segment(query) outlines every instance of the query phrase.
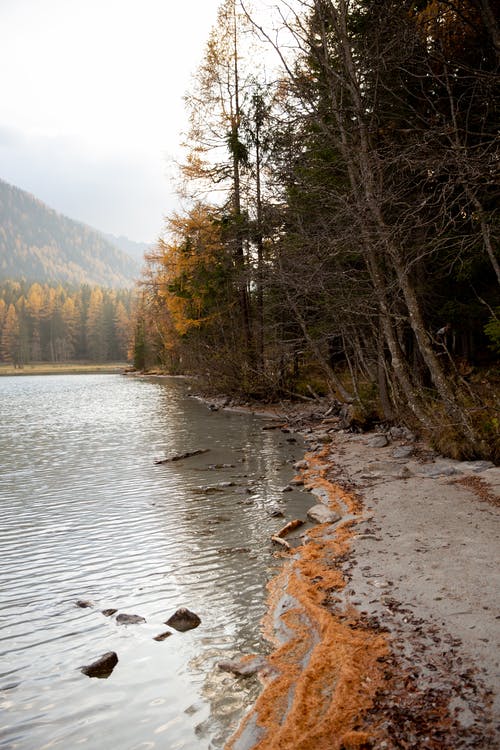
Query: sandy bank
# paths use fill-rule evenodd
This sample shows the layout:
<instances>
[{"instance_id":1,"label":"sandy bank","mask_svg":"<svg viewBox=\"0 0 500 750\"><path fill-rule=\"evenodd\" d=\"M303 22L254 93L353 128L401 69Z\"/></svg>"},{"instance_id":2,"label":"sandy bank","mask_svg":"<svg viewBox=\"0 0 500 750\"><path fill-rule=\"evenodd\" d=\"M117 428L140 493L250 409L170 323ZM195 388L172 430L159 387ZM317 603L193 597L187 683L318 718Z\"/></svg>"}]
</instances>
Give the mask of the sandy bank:
<instances>
[{"instance_id":1,"label":"sandy bank","mask_svg":"<svg viewBox=\"0 0 500 750\"><path fill-rule=\"evenodd\" d=\"M496 748L500 745L499 654L500 616L498 555L500 530L499 517L500 469L480 462L456 462L436 456L404 431L390 436L386 445L383 438L335 431L325 421L308 428L307 467L300 472L303 480L325 504L343 515L341 522L316 526L299 549L287 554L282 574L271 584L268 632L276 648L270 659L271 672L259 701L228 746L233 750L329 750L417 748Z\"/></svg>"}]
</instances>

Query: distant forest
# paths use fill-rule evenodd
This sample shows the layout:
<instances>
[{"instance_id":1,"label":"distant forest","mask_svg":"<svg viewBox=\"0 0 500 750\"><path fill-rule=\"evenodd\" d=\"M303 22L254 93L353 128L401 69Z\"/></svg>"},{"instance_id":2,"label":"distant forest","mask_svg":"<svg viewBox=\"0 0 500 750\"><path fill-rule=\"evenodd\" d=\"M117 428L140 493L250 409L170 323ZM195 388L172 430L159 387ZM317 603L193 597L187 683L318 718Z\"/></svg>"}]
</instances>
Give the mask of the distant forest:
<instances>
[{"instance_id":1,"label":"distant forest","mask_svg":"<svg viewBox=\"0 0 500 750\"><path fill-rule=\"evenodd\" d=\"M139 273L139 263L117 248L96 230L62 215L51 209L28 193L0 180L0 279L24 279L29 282L58 283L77 285L84 283L109 287L123 288L132 286Z\"/></svg>"},{"instance_id":2,"label":"distant forest","mask_svg":"<svg viewBox=\"0 0 500 750\"><path fill-rule=\"evenodd\" d=\"M95 362L126 361L130 336L130 321L132 294L131 290L113 290L85 285L77 287L55 286L36 283L30 284L14 281L0 282L0 362L14 364L17 368L31 362L59 362L75 360L85 360Z\"/></svg>"},{"instance_id":3,"label":"distant forest","mask_svg":"<svg viewBox=\"0 0 500 750\"><path fill-rule=\"evenodd\" d=\"M186 95L189 118L181 176L185 210L168 218L164 238L150 255L135 323L135 361L138 368L160 363L171 372L196 372L212 389L263 398L327 396L342 406L352 426L375 420L403 420L427 434L439 449L456 456L500 457L500 415L498 354L500 349L499 163L498 154L500 31L499 0L358 0L310 0L274 3L277 13L265 29L235 0L224 0L190 91ZM281 68L272 76L260 69L263 43L274 49Z\"/></svg>"}]
</instances>

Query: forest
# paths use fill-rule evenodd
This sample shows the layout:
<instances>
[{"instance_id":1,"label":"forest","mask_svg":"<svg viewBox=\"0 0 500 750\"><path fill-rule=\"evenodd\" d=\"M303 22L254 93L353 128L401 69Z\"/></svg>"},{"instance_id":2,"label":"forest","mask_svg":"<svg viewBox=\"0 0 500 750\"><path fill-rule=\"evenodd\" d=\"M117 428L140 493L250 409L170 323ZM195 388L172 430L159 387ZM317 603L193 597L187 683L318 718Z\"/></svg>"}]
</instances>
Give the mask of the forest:
<instances>
[{"instance_id":1,"label":"forest","mask_svg":"<svg viewBox=\"0 0 500 750\"><path fill-rule=\"evenodd\" d=\"M276 3L274 21L267 14L265 26L243 1L224 0L187 99L188 124L179 182L186 209L169 217L142 279L134 328L134 362L140 368L161 364L167 371L198 374L212 390L263 399L328 397L347 408L353 423L402 420L422 431L439 449L453 456L500 458L499 368L500 338L500 263L498 247L499 0L357 0L311 0ZM272 74L264 64L272 50L278 63Z\"/></svg>"},{"instance_id":2,"label":"forest","mask_svg":"<svg viewBox=\"0 0 500 750\"><path fill-rule=\"evenodd\" d=\"M130 336L130 320L133 292L129 290L113 290L85 285L74 287L13 281L0 282L0 362L13 364L17 369L30 362L68 362L73 360L99 362L123 362L127 359Z\"/></svg>"}]
</instances>

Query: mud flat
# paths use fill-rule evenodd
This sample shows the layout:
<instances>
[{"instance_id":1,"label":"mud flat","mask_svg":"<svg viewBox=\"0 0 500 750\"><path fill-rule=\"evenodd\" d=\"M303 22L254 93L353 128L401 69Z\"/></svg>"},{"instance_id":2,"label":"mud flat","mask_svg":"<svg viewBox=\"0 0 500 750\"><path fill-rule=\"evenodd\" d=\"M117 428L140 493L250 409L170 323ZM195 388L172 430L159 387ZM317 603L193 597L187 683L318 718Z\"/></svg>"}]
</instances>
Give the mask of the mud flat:
<instances>
[{"instance_id":1,"label":"mud flat","mask_svg":"<svg viewBox=\"0 0 500 750\"><path fill-rule=\"evenodd\" d=\"M269 593L270 608L265 627L274 650L263 673L264 687L258 702L226 746L231 750L329 750L420 748L433 749L496 748L500 745L499 650L500 631L499 518L500 469L485 462L457 462L438 457L407 432L379 435L358 435L309 427L309 450L298 478L318 496L311 503L320 501L341 516L340 521L318 525L304 534L301 547L279 554L286 558L281 574L271 582Z\"/></svg>"}]
</instances>

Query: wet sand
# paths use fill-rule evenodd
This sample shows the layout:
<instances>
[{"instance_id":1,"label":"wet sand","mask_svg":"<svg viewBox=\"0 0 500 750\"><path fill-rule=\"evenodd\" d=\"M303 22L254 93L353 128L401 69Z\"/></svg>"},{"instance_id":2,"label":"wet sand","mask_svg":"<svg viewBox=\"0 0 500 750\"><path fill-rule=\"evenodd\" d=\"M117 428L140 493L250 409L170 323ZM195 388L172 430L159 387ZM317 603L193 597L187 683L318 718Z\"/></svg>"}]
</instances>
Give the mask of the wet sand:
<instances>
[{"instance_id":1,"label":"wet sand","mask_svg":"<svg viewBox=\"0 0 500 750\"><path fill-rule=\"evenodd\" d=\"M319 500L343 516L337 524L322 524L307 532L299 549L278 553L285 558L283 570L270 586L270 609L266 629L275 647L262 694L236 736L227 745L232 750L329 750L417 748L496 748L500 745L499 650L500 633L499 516L500 469L480 462L456 462L438 456L403 431L385 441L371 434L356 435L325 427L324 422L305 429L310 450L298 476L317 497L311 497L311 506Z\"/></svg>"}]
</instances>

